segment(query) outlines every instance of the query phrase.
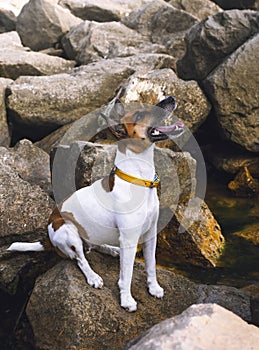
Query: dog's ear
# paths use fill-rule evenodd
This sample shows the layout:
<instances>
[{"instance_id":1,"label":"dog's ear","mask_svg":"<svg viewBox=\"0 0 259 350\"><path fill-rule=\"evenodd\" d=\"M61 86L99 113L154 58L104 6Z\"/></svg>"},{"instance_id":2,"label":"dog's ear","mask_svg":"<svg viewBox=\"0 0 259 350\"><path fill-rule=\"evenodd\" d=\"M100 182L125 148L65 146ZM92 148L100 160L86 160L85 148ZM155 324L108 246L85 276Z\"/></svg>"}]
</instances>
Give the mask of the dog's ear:
<instances>
[{"instance_id":1,"label":"dog's ear","mask_svg":"<svg viewBox=\"0 0 259 350\"><path fill-rule=\"evenodd\" d=\"M119 120L124 116L125 112L124 107L120 100L118 98L114 98L109 104L105 112L100 114L103 116L107 123L110 130L116 138L120 139L123 138L127 137L127 133L125 128L123 124Z\"/></svg>"},{"instance_id":2,"label":"dog's ear","mask_svg":"<svg viewBox=\"0 0 259 350\"><path fill-rule=\"evenodd\" d=\"M177 104L175 98L172 96L170 96L161 101L157 104L156 105L156 106L161 108L165 110L166 114L170 114L171 113L177 108Z\"/></svg>"}]
</instances>

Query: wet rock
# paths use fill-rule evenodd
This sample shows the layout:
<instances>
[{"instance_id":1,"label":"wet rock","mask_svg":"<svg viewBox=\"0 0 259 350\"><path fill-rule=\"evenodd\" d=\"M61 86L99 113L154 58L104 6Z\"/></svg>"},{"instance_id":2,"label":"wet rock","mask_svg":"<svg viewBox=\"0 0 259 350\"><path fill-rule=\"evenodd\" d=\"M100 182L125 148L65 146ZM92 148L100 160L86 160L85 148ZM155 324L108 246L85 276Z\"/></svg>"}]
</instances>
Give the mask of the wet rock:
<instances>
[{"instance_id":1,"label":"wet rock","mask_svg":"<svg viewBox=\"0 0 259 350\"><path fill-rule=\"evenodd\" d=\"M226 138L248 150L254 152L259 152L259 144L258 140L259 132L259 126L257 122L258 112L258 102L255 92L258 86L259 66L258 68L259 50L259 33L244 44L231 55L216 69L204 80L204 88L209 97L212 102L216 112L217 118Z\"/></svg>"},{"instance_id":2,"label":"wet rock","mask_svg":"<svg viewBox=\"0 0 259 350\"><path fill-rule=\"evenodd\" d=\"M247 10L243 11L235 10L231 10L218 13L205 19L192 27L185 37L186 45L186 53L177 63L178 76L183 79L190 80L190 79L201 80L205 78L209 73L226 59L233 52L255 34L259 32L259 13L255 11L251 11ZM237 76L240 81L244 82L237 73L235 71L235 76Z\"/></svg>"},{"instance_id":3,"label":"wet rock","mask_svg":"<svg viewBox=\"0 0 259 350\"><path fill-rule=\"evenodd\" d=\"M181 201L172 215L172 219L162 231L158 237L158 246L157 250L158 260L161 264L175 262L186 265L192 264L191 265L203 267L213 267L221 265L220 258L224 249L225 240L221 232L221 228L206 204L206 203L197 197L181 203ZM163 215L163 208L161 215Z\"/></svg>"},{"instance_id":4,"label":"wet rock","mask_svg":"<svg viewBox=\"0 0 259 350\"><path fill-rule=\"evenodd\" d=\"M141 53L148 53L165 52L164 48L160 45L150 43L144 40L142 36L119 22L114 22L100 23L88 21L85 21L77 26L75 26L66 34L62 40L62 45L66 54L69 59L75 59L78 63L83 64L103 59L109 59L117 57L121 57L130 56Z\"/></svg>"},{"instance_id":5,"label":"wet rock","mask_svg":"<svg viewBox=\"0 0 259 350\"><path fill-rule=\"evenodd\" d=\"M210 105L204 94L195 81L186 82L178 78L172 69L161 69L159 70L154 70L147 73L137 73L130 77L124 85L124 91L121 95L121 100L126 103L136 102L137 101L149 104L155 104L167 96L172 95L175 97L178 105L177 109L175 113L179 119L183 121L188 128L193 132L204 122L210 110Z\"/></svg>"},{"instance_id":6,"label":"wet rock","mask_svg":"<svg viewBox=\"0 0 259 350\"><path fill-rule=\"evenodd\" d=\"M196 0L192 1L188 0L170 0L168 3L174 7L185 11L200 19L201 20L209 16L217 13L222 11L222 9L211 1L207 0Z\"/></svg>"},{"instance_id":7,"label":"wet rock","mask_svg":"<svg viewBox=\"0 0 259 350\"><path fill-rule=\"evenodd\" d=\"M42 128L47 127L60 126L69 123L78 119L90 111L96 109L114 97L116 90L120 83L126 79L132 72L130 68L118 62L115 65L113 60L107 60L74 69L69 73L38 77L20 77L14 83L10 85L10 94L7 99L7 104L9 111L10 119L13 119L15 123L19 122L32 127L38 126Z\"/></svg>"},{"instance_id":8,"label":"wet rock","mask_svg":"<svg viewBox=\"0 0 259 350\"><path fill-rule=\"evenodd\" d=\"M9 79L0 78L0 146L9 146L10 142L10 138L7 120L6 109L5 98L5 94L7 86L13 81Z\"/></svg>"},{"instance_id":9,"label":"wet rock","mask_svg":"<svg viewBox=\"0 0 259 350\"><path fill-rule=\"evenodd\" d=\"M259 245L259 225L258 223L255 223L248 225L244 228L241 230L237 232L234 232L234 235L244 239L247 241L251 242L256 245Z\"/></svg>"},{"instance_id":10,"label":"wet rock","mask_svg":"<svg viewBox=\"0 0 259 350\"><path fill-rule=\"evenodd\" d=\"M228 184L228 188L234 192L237 196L245 196L245 197L249 196L253 196L259 193L259 180L252 177L247 167L246 166L240 170L234 179Z\"/></svg>"},{"instance_id":11,"label":"wet rock","mask_svg":"<svg viewBox=\"0 0 259 350\"><path fill-rule=\"evenodd\" d=\"M210 348L225 349L236 349L247 348L251 349L256 348L259 340L259 331L257 327L248 324L233 313L223 308L216 304L209 304L201 305L193 305L186 310L180 315L164 321L156 325L138 339L129 343L124 349L133 350L147 350L153 348L157 350L174 349L184 350L197 348L201 350L206 350Z\"/></svg>"},{"instance_id":12,"label":"wet rock","mask_svg":"<svg viewBox=\"0 0 259 350\"><path fill-rule=\"evenodd\" d=\"M0 75L5 78L16 79L22 75L49 75L69 71L70 68L74 67L75 63L71 61L66 60L59 57L55 57L51 56L41 53L37 52L33 52L26 48L21 45L20 40L16 32L0 34L0 42L3 37L4 45L3 42L0 46ZM16 41L12 42L13 37Z\"/></svg>"},{"instance_id":13,"label":"wet rock","mask_svg":"<svg viewBox=\"0 0 259 350\"><path fill-rule=\"evenodd\" d=\"M49 158L48 154L41 149L32 144L29 140L24 139L17 143L14 148L8 148L0 147L0 161L1 163L11 167L14 171L18 173L19 177L33 185L37 185L47 192L51 192L51 186L50 171Z\"/></svg>"},{"instance_id":14,"label":"wet rock","mask_svg":"<svg viewBox=\"0 0 259 350\"><path fill-rule=\"evenodd\" d=\"M118 0L109 0L104 2L100 0L89 0L85 1L77 0L62 0L58 2L62 6L69 9L74 15L84 20L91 20L101 22L119 21L123 16L127 16L131 11L137 7L139 7L148 0L129 0L125 2Z\"/></svg>"},{"instance_id":15,"label":"wet rock","mask_svg":"<svg viewBox=\"0 0 259 350\"><path fill-rule=\"evenodd\" d=\"M71 27L79 24L82 20L75 16L67 9L60 6L58 0L30 0L23 8L17 19L17 24L16 29L19 34L24 45L30 47L32 50L37 51L51 47L53 47L59 43L62 36L69 31Z\"/></svg>"},{"instance_id":16,"label":"wet rock","mask_svg":"<svg viewBox=\"0 0 259 350\"><path fill-rule=\"evenodd\" d=\"M123 23L129 27L137 31L148 40L155 42L158 44L162 44L167 48L167 52L173 56L179 58L183 54L185 47L183 40L186 31L190 29L191 26L198 22L198 19L184 11L175 8L162 0L157 1L151 1L144 5L139 9L137 9L121 20Z\"/></svg>"},{"instance_id":17,"label":"wet rock","mask_svg":"<svg viewBox=\"0 0 259 350\"><path fill-rule=\"evenodd\" d=\"M175 316L194 303L200 303L209 290L214 297L215 302L223 302L224 306L231 310L238 306L239 314L248 321L251 320L250 303L250 295L233 288L221 286L219 287L198 285L184 278L164 269L157 269L158 279L165 290L165 296L161 301L153 298L148 294L145 284L145 279L144 265L139 262L135 262L132 290L134 296L138 302L138 311L133 314L129 314L119 306L119 291L117 285L119 266L117 259L92 252L88 256L89 261L94 270L104 278L104 288L98 291L87 285L81 272L71 261L63 261L38 279L28 304L26 311L33 329L37 348L52 349L81 349L82 345L89 350L121 349L130 340L137 337L157 323L167 318Z\"/></svg>"},{"instance_id":18,"label":"wet rock","mask_svg":"<svg viewBox=\"0 0 259 350\"><path fill-rule=\"evenodd\" d=\"M1 237L12 235L21 235L23 232L34 231L39 228L46 229L46 223L53 207L53 203L47 194L37 185L31 185L20 177L18 173L5 163L4 159L1 159L0 164L0 213L1 217L0 226L0 233Z\"/></svg>"}]
</instances>

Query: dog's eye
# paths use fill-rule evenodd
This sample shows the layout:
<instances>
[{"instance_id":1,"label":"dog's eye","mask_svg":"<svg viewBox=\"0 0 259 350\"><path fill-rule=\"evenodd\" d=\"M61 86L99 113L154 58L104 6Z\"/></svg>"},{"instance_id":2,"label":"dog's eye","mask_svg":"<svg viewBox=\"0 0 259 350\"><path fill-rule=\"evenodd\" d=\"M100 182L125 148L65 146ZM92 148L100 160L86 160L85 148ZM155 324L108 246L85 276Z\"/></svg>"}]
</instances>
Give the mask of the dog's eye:
<instances>
[{"instance_id":1,"label":"dog's eye","mask_svg":"<svg viewBox=\"0 0 259 350\"><path fill-rule=\"evenodd\" d=\"M136 112L135 115L135 123L136 123L143 119L143 118L145 114L142 113L144 112Z\"/></svg>"}]
</instances>

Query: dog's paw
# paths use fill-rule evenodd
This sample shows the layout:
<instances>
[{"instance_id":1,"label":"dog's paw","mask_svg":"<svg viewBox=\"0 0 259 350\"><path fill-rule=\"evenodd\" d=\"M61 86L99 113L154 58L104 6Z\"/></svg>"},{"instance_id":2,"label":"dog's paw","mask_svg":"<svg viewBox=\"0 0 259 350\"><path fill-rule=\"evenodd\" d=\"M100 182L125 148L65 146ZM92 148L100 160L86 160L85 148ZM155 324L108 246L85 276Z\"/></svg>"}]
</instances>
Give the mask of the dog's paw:
<instances>
[{"instance_id":1,"label":"dog's paw","mask_svg":"<svg viewBox=\"0 0 259 350\"><path fill-rule=\"evenodd\" d=\"M89 285L95 288L99 288L99 289L103 287L103 281L101 277L97 274L94 272L90 272L92 273L87 276L87 281Z\"/></svg>"},{"instance_id":2,"label":"dog's paw","mask_svg":"<svg viewBox=\"0 0 259 350\"><path fill-rule=\"evenodd\" d=\"M122 294L121 297L121 307L125 308L127 311L132 312L136 311L137 309L137 303L131 295L126 294Z\"/></svg>"},{"instance_id":3,"label":"dog's paw","mask_svg":"<svg viewBox=\"0 0 259 350\"><path fill-rule=\"evenodd\" d=\"M149 293L153 296L157 298L162 298L164 295L164 289L156 282L157 283L153 283L149 285L148 290L149 288Z\"/></svg>"}]
</instances>

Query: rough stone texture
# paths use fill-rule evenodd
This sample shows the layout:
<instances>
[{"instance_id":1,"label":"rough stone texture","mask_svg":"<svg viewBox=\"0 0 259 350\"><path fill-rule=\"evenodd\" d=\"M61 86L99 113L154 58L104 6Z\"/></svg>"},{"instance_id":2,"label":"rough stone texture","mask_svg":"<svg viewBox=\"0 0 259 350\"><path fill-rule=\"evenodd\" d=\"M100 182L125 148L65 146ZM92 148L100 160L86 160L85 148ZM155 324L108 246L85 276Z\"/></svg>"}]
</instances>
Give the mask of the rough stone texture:
<instances>
[{"instance_id":1,"label":"rough stone texture","mask_svg":"<svg viewBox=\"0 0 259 350\"><path fill-rule=\"evenodd\" d=\"M67 32L69 31L72 26L79 24L82 20L72 15L68 9L65 9L58 4L59 0L30 0L23 8L17 19L17 24L16 28L24 45L29 47L33 50L37 51L54 46L60 42L60 38Z\"/></svg>"},{"instance_id":2,"label":"rough stone texture","mask_svg":"<svg viewBox=\"0 0 259 350\"><path fill-rule=\"evenodd\" d=\"M19 120L26 124L44 126L58 126L66 124L78 119L90 111L96 109L114 97L116 90L120 83L126 79L132 72L130 68L119 62L115 65L113 60L107 60L74 69L69 73L40 77L20 77L14 83L10 85L10 95L7 100L7 104L11 118Z\"/></svg>"},{"instance_id":3,"label":"rough stone texture","mask_svg":"<svg viewBox=\"0 0 259 350\"><path fill-rule=\"evenodd\" d=\"M237 232L234 233L234 235L242 238L246 240L247 241L251 242L256 245L259 245L259 223L254 223L247 226L241 230Z\"/></svg>"},{"instance_id":4,"label":"rough stone texture","mask_svg":"<svg viewBox=\"0 0 259 350\"><path fill-rule=\"evenodd\" d=\"M242 197L250 197L255 196L259 194L259 180L254 178L253 177L250 172L248 168L248 167L245 166L240 170L239 171L233 180L229 182L228 187L229 189L235 193L235 195Z\"/></svg>"},{"instance_id":5,"label":"rough stone texture","mask_svg":"<svg viewBox=\"0 0 259 350\"><path fill-rule=\"evenodd\" d=\"M75 59L78 63L83 64L103 59L108 59L118 57L130 56L141 53L161 52L165 51L163 46L150 43L144 40L142 36L119 22L113 22L101 23L86 21L71 29L68 34L66 34L62 40L62 45L68 58Z\"/></svg>"},{"instance_id":6,"label":"rough stone texture","mask_svg":"<svg viewBox=\"0 0 259 350\"><path fill-rule=\"evenodd\" d=\"M155 148L155 166L161 179L161 187L159 191L160 203L160 214L158 226L158 231L162 231L158 239L158 258L162 262L177 262L183 264L191 264L196 266L209 267L216 266L224 247L224 240L219 225L204 202L196 197L196 183L195 179L196 163L189 153L174 152L168 149ZM109 174L113 167L116 150L116 145L104 145L81 142L74 142L69 146L65 144L65 138L62 146L58 146L51 155L53 192L58 203L78 189L89 185L95 181Z\"/></svg>"},{"instance_id":7,"label":"rough stone texture","mask_svg":"<svg viewBox=\"0 0 259 350\"><path fill-rule=\"evenodd\" d=\"M172 214L172 218L167 225L158 236L158 247L157 252L158 256L158 260L165 261L171 264L176 261L181 264L205 267L211 267L220 266L219 260L224 249L225 240L221 232L221 228L205 203L197 197L183 203L180 202Z\"/></svg>"},{"instance_id":8,"label":"rough stone texture","mask_svg":"<svg viewBox=\"0 0 259 350\"><path fill-rule=\"evenodd\" d=\"M0 41L4 40L3 41L0 46L0 75L5 78L16 79L22 75L49 75L68 71L70 68L74 67L74 62L66 60L61 58L48 55L41 53L31 51L20 44L20 40L16 32L0 34Z\"/></svg>"},{"instance_id":9,"label":"rough stone texture","mask_svg":"<svg viewBox=\"0 0 259 350\"><path fill-rule=\"evenodd\" d=\"M172 69L160 69L151 71L145 74L139 73L135 74L131 77L128 80L125 84L125 91L121 97L122 101L126 103L135 102L137 101L149 104L155 104L164 98L172 94L176 99L178 106L175 113L179 119L183 121L188 128L193 132L203 123L210 111L210 105L204 94L195 81L186 82L178 78Z\"/></svg>"},{"instance_id":10,"label":"rough stone texture","mask_svg":"<svg viewBox=\"0 0 259 350\"><path fill-rule=\"evenodd\" d=\"M0 236L7 236L13 234L19 235L24 232L33 231L39 228L46 228L46 224L50 213L53 207L53 203L47 194L37 185L31 185L20 177L18 173L13 170L10 166L6 165L4 159L0 159L0 213L1 217L0 226Z\"/></svg>"},{"instance_id":11,"label":"rough stone texture","mask_svg":"<svg viewBox=\"0 0 259 350\"><path fill-rule=\"evenodd\" d=\"M13 13L12 11L2 8L1 3L0 6L0 33L8 32L11 31L15 30L16 26L16 17Z\"/></svg>"},{"instance_id":12,"label":"rough stone texture","mask_svg":"<svg viewBox=\"0 0 259 350\"><path fill-rule=\"evenodd\" d=\"M9 79L0 78L0 146L9 146L10 140L8 127L7 120L6 112L5 95L6 87L13 81Z\"/></svg>"},{"instance_id":13,"label":"rough stone texture","mask_svg":"<svg viewBox=\"0 0 259 350\"><path fill-rule=\"evenodd\" d=\"M240 145L246 149L253 152L259 152L259 130L258 115L259 107L257 94L259 83L259 69L258 65L259 55L259 34L248 41L231 55L216 69L208 76L204 82L204 87L212 102L220 125L223 130L226 137L232 141Z\"/></svg>"},{"instance_id":14,"label":"rough stone texture","mask_svg":"<svg viewBox=\"0 0 259 350\"><path fill-rule=\"evenodd\" d=\"M247 349L251 350L257 348L259 340L259 331L257 327L248 324L239 317L216 304L209 304L201 305L197 304L190 307L181 314L175 317L164 321L156 325L138 339L137 339L124 348L124 350L151 350L149 349L164 350L176 349L178 350L197 349L202 350L213 349L227 349L232 350Z\"/></svg>"},{"instance_id":15,"label":"rough stone texture","mask_svg":"<svg viewBox=\"0 0 259 350\"><path fill-rule=\"evenodd\" d=\"M46 191L50 193L51 187L49 157L47 153L46 153L41 149L32 144L29 140L24 139L17 143L14 148L8 149L0 146L0 162L11 167L15 172L17 172L20 178L28 182L33 185L37 185Z\"/></svg>"},{"instance_id":16,"label":"rough stone texture","mask_svg":"<svg viewBox=\"0 0 259 350\"><path fill-rule=\"evenodd\" d=\"M209 16L222 11L222 9L211 1L209 0L196 0L192 1L188 0L170 0L169 3L170 5L174 6L174 7L185 11L200 19L201 20Z\"/></svg>"},{"instance_id":17,"label":"rough stone texture","mask_svg":"<svg viewBox=\"0 0 259 350\"><path fill-rule=\"evenodd\" d=\"M25 4L29 2L29 0L1 0L0 8L2 8L12 12L15 16L19 16L18 15Z\"/></svg>"},{"instance_id":18,"label":"rough stone texture","mask_svg":"<svg viewBox=\"0 0 259 350\"><path fill-rule=\"evenodd\" d=\"M106 0L105 2L101 0L60 0L59 3L62 6L67 8L76 16L84 20L91 20L99 22L119 21L123 16L127 16L133 9L140 6L148 0L129 0L125 1L119 0Z\"/></svg>"},{"instance_id":19,"label":"rough stone texture","mask_svg":"<svg viewBox=\"0 0 259 350\"><path fill-rule=\"evenodd\" d=\"M133 294L138 302L138 311L133 314L128 313L119 306L119 291L117 285L119 270L119 263L118 259L91 252L88 257L90 263L94 270L104 278L104 286L103 290L97 290L87 285L81 272L72 262L63 261L37 280L35 287L29 301L26 311L33 329L37 348L49 350L53 349L73 349L78 350L84 348L90 350L121 349L130 340L138 336L160 321L178 314L194 303L203 303L202 299L206 299L205 295L210 294L215 303L221 304L234 312L238 310L239 315L249 321L251 317L249 295L234 288L221 286L219 287L198 285L184 278L164 269L157 269L158 279L165 290L165 297L161 300L152 298L148 293L144 282L146 278L143 263L135 262L132 290Z\"/></svg>"},{"instance_id":20,"label":"rough stone texture","mask_svg":"<svg viewBox=\"0 0 259 350\"><path fill-rule=\"evenodd\" d=\"M183 40L186 31L193 25L198 22L198 19L184 11L175 8L162 0L157 1L151 1L141 7L141 8L134 11L128 16L122 19L122 22L129 27L137 31L147 39L158 44L164 44L168 52L175 57L180 58L184 52L185 48Z\"/></svg>"},{"instance_id":21,"label":"rough stone texture","mask_svg":"<svg viewBox=\"0 0 259 350\"><path fill-rule=\"evenodd\" d=\"M228 11L220 12L208 18L193 26L187 34L185 38L186 44L186 54L177 63L177 68L179 77L188 80L192 79L199 80L203 79L216 67L220 64L232 53L246 41L259 31L259 13L255 11L243 10L245 11L235 10L230 10ZM239 74L235 74L238 78Z\"/></svg>"}]
</instances>

